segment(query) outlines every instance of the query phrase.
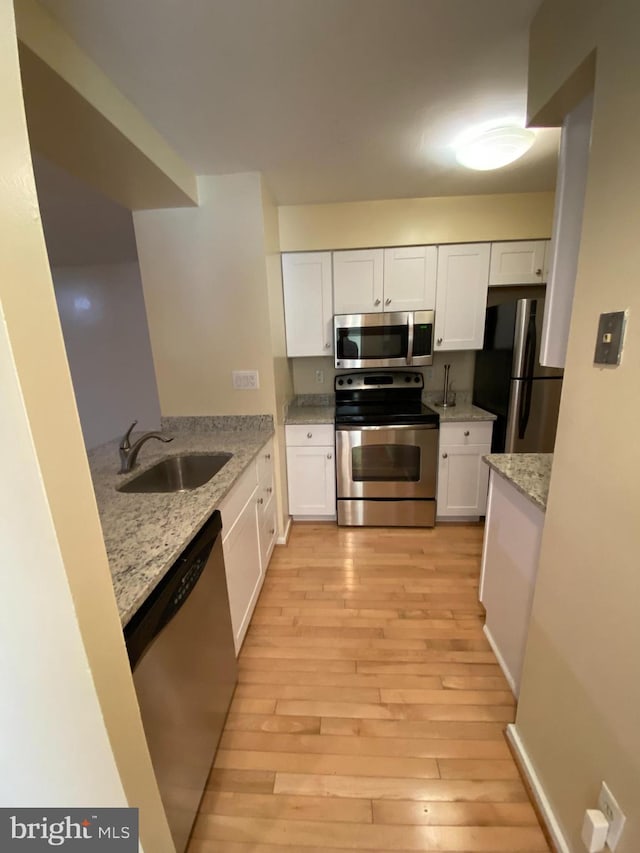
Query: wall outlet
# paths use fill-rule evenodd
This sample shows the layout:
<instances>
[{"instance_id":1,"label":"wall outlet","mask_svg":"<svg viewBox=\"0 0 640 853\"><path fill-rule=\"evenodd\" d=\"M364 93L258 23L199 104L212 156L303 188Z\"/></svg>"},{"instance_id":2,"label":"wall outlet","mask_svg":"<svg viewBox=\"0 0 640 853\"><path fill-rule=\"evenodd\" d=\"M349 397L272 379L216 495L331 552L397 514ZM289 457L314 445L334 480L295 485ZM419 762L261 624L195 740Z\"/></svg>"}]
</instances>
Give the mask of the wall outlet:
<instances>
[{"instance_id":1,"label":"wall outlet","mask_svg":"<svg viewBox=\"0 0 640 853\"><path fill-rule=\"evenodd\" d=\"M316 383L321 384L325 383L324 382L324 371L322 370L316 370L315 373L315 379Z\"/></svg>"},{"instance_id":2,"label":"wall outlet","mask_svg":"<svg viewBox=\"0 0 640 853\"><path fill-rule=\"evenodd\" d=\"M598 809L602 812L609 823L609 830L607 836L607 845L609 850L615 851L621 837L626 818L618 803L605 782L603 781L598 799Z\"/></svg>"},{"instance_id":3,"label":"wall outlet","mask_svg":"<svg viewBox=\"0 0 640 853\"><path fill-rule=\"evenodd\" d=\"M253 370L251 371L232 371L232 381L234 389L243 390L255 390L259 388L259 374L257 370Z\"/></svg>"}]
</instances>

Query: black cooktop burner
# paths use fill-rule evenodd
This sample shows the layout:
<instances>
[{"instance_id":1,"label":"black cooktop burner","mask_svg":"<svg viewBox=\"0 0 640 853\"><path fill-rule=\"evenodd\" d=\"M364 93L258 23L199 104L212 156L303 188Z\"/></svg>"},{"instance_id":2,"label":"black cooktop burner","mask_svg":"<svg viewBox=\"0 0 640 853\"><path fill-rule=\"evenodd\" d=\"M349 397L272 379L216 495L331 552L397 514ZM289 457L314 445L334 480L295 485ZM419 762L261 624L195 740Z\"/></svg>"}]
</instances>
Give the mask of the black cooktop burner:
<instances>
[{"instance_id":1,"label":"black cooktop burner","mask_svg":"<svg viewBox=\"0 0 640 853\"><path fill-rule=\"evenodd\" d=\"M336 400L336 412L335 419L337 425L404 425L433 423L437 425L439 421L439 414L423 404L421 400L424 384L422 374L418 372L395 371L383 373L379 371L374 373L361 372L338 375L335 380Z\"/></svg>"}]
</instances>

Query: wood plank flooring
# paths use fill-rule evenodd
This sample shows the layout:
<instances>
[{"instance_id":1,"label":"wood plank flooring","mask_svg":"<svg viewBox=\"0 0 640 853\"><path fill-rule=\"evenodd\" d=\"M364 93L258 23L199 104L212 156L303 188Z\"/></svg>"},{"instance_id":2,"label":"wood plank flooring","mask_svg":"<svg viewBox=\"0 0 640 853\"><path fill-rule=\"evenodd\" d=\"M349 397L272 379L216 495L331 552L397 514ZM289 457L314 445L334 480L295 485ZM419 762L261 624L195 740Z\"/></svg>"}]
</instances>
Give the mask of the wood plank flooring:
<instances>
[{"instance_id":1,"label":"wood plank flooring","mask_svg":"<svg viewBox=\"0 0 640 853\"><path fill-rule=\"evenodd\" d=\"M336 853L405 853L409 851L456 851L460 853L539 853L549 849L503 736L504 725L514 719L514 700L481 630L483 621L477 594L483 528L477 525L443 525L432 530L343 528L310 523L294 525L288 546L276 548L241 655L239 684L188 849L190 853Z\"/></svg>"}]
</instances>

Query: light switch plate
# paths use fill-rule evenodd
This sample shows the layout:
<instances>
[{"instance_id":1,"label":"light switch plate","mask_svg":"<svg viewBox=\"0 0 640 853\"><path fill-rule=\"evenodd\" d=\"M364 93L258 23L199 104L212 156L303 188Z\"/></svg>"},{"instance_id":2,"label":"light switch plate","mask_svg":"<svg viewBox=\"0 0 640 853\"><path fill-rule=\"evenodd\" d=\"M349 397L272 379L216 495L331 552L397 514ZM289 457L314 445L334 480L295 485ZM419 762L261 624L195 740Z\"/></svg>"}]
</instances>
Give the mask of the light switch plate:
<instances>
[{"instance_id":1,"label":"light switch plate","mask_svg":"<svg viewBox=\"0 0 640 853\"><path fill-rule=\"evenodd\" d=\"M594 364L615 366L620 364L622 353L626 319L626 311L619 311L600 314L594 358Z\"/></svg>"}]
</instances>

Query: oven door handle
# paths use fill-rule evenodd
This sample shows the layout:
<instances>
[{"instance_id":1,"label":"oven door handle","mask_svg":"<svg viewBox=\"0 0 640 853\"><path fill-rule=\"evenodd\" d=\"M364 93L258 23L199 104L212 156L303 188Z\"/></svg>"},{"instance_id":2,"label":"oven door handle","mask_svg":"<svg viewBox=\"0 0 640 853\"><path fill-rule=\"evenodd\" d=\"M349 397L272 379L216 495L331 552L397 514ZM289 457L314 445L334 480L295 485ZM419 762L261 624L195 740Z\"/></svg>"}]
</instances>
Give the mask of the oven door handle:
<instances>
[{"instance_id":1,"label":"oven door handle","mask_svg":"<svg viewBox=\"0 0 640 853\"><path fill-rule=\"evenodd\" d=\"M352 432L369 431L392 430L435 430L439 429L439 424L390 424L388 425L336 425L336 432Z\"/></svg>"},{"instance_id":2,"label":"oven door handle","mask_svg":"<svg viewBox=\"0 0 640 853\"><path fill-rule=\"evenodd\" d=\"M408 344L406 361L407 365L412 365L413 361L414 337L414 317L413 312L409 312L407 316L408 334Z\"/></svg>"}]
</instances>

